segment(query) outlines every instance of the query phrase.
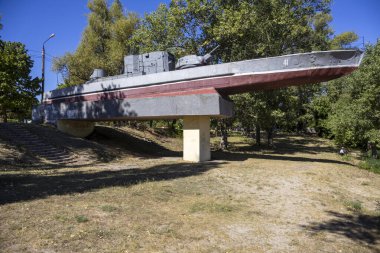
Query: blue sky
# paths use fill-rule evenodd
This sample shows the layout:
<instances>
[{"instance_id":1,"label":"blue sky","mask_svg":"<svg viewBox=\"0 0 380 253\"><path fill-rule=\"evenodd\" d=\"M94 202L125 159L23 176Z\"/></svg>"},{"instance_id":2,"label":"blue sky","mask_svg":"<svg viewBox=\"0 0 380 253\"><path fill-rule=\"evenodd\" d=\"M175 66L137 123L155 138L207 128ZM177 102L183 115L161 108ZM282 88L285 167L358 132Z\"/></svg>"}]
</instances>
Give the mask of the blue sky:
<instances>
[{"instance_id":1,"label":"blue sky","mask_svg":"<svg viewBox=\"0 0 380 253\"><path fill-rule=\"evenodd\" d=\"M67 52L73 52L79 44L82 32L87 23L86 15L90 12L87 8L87 0L0 0L0 14L2 17L3 30L0 31L1 39L11 41L18 41L24 43L35 61L32 76L41 76L41 51L43 41L48 38L51 33L55 33L56 37L47 42L45 46L47 55L46 59L45 86L46 91L54 89L56 87L60 77L55 73L51 71L51 62L53 57L60 56ZM380 0L335 0L332 4L332 11L333 21L331 25L336 34L346 31L355 31L360 37L360 41L356 45L361 46L363 36L366 43L375 43L380 36ZM170 0L122 0L123 5L126 10L135 12L142 16L146 12L154 11L158 6L160 2L166 3Z\"/></svg>"}]
</instances>

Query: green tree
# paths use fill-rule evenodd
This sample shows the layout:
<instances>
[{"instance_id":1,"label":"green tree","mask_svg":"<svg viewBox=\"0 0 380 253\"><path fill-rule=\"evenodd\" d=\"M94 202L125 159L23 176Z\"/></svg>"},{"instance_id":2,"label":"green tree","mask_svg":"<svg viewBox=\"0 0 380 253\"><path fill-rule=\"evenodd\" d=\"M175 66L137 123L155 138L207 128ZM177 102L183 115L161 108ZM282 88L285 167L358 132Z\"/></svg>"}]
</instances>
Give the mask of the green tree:
<instances>
[{"instance_id":1,"label":"green tree","mask_svg":"<svg viewBox=\"0 0 380 253\"><path fill-rule=\"evenodd\" d=\"M360 68L352 74L346 77L329 82L327 95L330 100L330 111L327 120L327 126L335 138L336 144L357 147L365 148L368 141L380 144L380 64L380 45L379 41L376 45L367 47L366 51L366 55Z\"/></svg>"},{"instance_id":2,"label":"green tree","mask_svg":"<svg viewBox=\"0 0 380 253\"><path fill-rule=\"evenodd\" d=\"M88 25L83 32L81 42L77 49L74 53L68 53L54 61L53 70L61 73L64 78L64 83L61 87L69 86L82 83L87 82L94 68L102 68L110 75L114 75L121 74L123 70L123 56L131 51L129 42L138 20L136 14L132 13L128 13L124 15L122 6L120 0L115 0L109 8L106 0L93 0L88 2L88 7L91 11L88 17Z\"/></svg>"},{"instance_id":3,"label":"green tree","mask_svg":"<svg viewBox=\"0 0 380 253\"><path fill-rule=\"evenodd\" d=\"M331 82L328 84L323 84L318 86L314 86L314 93L309 98L309 102L304 104L305 113L304 118L308 121L307 124L316 130L319 136L332 137L332 132L331 131L334 127L331 122L326 119L328 119L328 115L332 112L334 103L339 99L345 89L344 79L337 81ZM344 49L352 47L351 44L359 38L354 32L344 32L334 37L329 43L330 45L330 49ZM307 86L311 88L313 86Z\"/></svg>"},{"instance_id":4,"label":"green tree","mask_svg":"<svg viewBox=\"0 0 380 253\"><path fill-rule=\"evenodd\" d=\"M344 32L334 37L332 41L331 42L331 49L341 49L350 48L352 43L358 40L358 37L356 33L352 32Z\"/></svg>"},{"instance_id":5,"label":"green tree","mask_svg":"<svg viewBox=\"0 0 380 253\"><path fill-rule=\"evenodd\" d=\"M200 38L204 35L198 24L195 14L204 7L196 4L201 1L172 1L168 6L164 4L160 4L157 10L149 14L146 14L143 19L141 19L130 43L134 53L145 53L153 51L160 51L162 50L171 52L177 59L187 54L202 53L202 42ZM164 122L172 132L182 126L181 125L181 121ZM151 122L151 126L156 124L161 122Z\"/></svg>"},{"instance_id":6,"label":"green tree","mask_svg":"<svg viewBox=\"0 0 380 253\"><path fill-rule=\"evenodd\" d=\"M315 50L323 50L329 48L329 38L332 32L328 25L331 20L329 5L329 1L289 1L285 3L281 1L261 1L257 2L247 1L241 1L237 4L232 1L222 1L224 5L215 18L219 19L209 32L222 46L223 50L220 50L219 55L223 61L234 61L259 57L274 56L290 53L303 52ZM244 120L244 125L250 124L256 127L256 138L259 134L259 129L267 130L270 145L273 130L275 126L290 129L305 128L305 104L308 103L315 87L293 87L276 91L254 93L248 96L244 95L233 96L233 100L237 103L236 109L240 111L238 120ZM251 104L251 109L247 110L245 106L239 108L240 104ZM257 138L255 142L259 143L261 139Z\"/></svg>"},{"instance_id":7,"label":"green tree","mask_svg":"<svg viewBox=\"0 0 380 253\"><path fill-rule=\"evenodd\" d=\"M300 52L328 49L332 31L328 24L331 18L328 0L313 0L291 1L271 0L255 1L247 0L239 1L217 0L213 1L203 0L188 1L184 0L171 1L169 6L161 5L156 12L146 16L133 38L134 44L142 52L154 50L165 50L171 47L179 47L185 49L175 56L191 53L204 54L217 44L222 48L216 52L215 62L226 62ZM241 108L238 119L243 125L247 125L249 120L258 129L262 128L268 131L270 137L275 125L281 124L288 129L295 127L304 128L308 119L305 115L305 107L316 88L299 87L273 92L263 92L251 95L234 96L238 112L240 105L250 104L254 110L246 110L246 107ZM287 108L288 112L285 115L280 107Z\"/></svg>"},{"instance_id":8,"label":"green tree","mask_svg":"<svg viewBox=\"0 0 380 253\"><path fill-rule=\"evenodd\" d=\"M173 16L168 7L164 4L160 4L157 10L149 14L145 14L145 17L141 21L138 28L135 32L132 38L132 44L136 53L144 53L153 51L164 50L168 48L176 46L181 47L180 41L182 37L180 33L180 26L177 22L177 19Z\"/></svg>"},{"instance_id":9,"label":"green tree","mask_svg":"<svg viewBox=\"0 0 380 253\"><path fill-rule=\"evenodd\" d=\"M329 6L330 1L310 1L262 1L257 2L241 1L237 4L232 1L224 1L226 10L219 12L220 19L210 32L228 49L220 52L222 60L231 61L267 56L273 56L290 53L303 52L315 50L327 50L331 47L338 48L345 48L357 39L357 35L351 32L344 33L337 36L332 40L333 31L328 24L332 19ZM273 124L284 130L293 131L305 131L308 126L315 126L320 134L326 134L326 109L322 110L321 106L322 100L326 106L326 100L321 97L312 104L315 108L309 105L314 101L315 96L323 92L323 85L317 84L299 87L291 87L267 94L259 92L250 96L244 95L233 96L233 100L237 103L236 109L241 112L237 120L244 121L243 125L247 125L249 121L256 126L256 142L260 143L259 129L266 129L268 136L272 136L272 128L267 125ZM239 104L251 104L252 109L248 111L246 105L239 109ZM285 115L279 112L286 112ZM277 100L276 104L272 103ZM249 100L244 102L241 100Z\"/></svg>"},{"instance_id":10,"label":"green tree","mask_svg":"<svg viewBox=\"0 0 380 253\"><path fill-rule=\"evenodd\" d=\"M331 97L327 93L327 84L321 84L318 89L313 95L310 102L306 106L306 111L307 125L315 130L319 137L330 137L331 132L327 126L327 119L329 114L331 110Z\"/></svg>"},{"instance_id":11,"label":"green tree","mask_svg":"<svg viewBox=\"0 0 380 253\"><path fill-rule=\"evenodd\" d=\"M329 14L329 1L321 0L303 1L283 1L277 0L251 1L247 0L237 2L220 0L220 6L215 13L215 22L208 28L206 28L208 34L214 38L222 45L223 50L218 51L224 61L231 61L247 59L254 57L260 57L277 56L286 53L292 53L310 51L314 49L320 49L327 48L328 36L332 33L327 23L331 20Z\"/></svg>"},{"instance_id":12,"label":"green tree","mask_svg":"<svg viewBox=\"0 0 380 253\"><path fill-rule=\"evenodd\" d=\"M256 144L261 146L261 138L260 131L265 130L268 134L268 145L272 145L274 127L279 125L283 122L285 118L285 114L284 109L279 105L285 105L281 103L283 91L277 90L262 92L255 92L238 95L234 96L233 99L235 103L235 110L237 118L241 123L241 124L245 129L247 133L254 129L256 130Z\"/></svg>"},{"instance_id":13,"label":"green tree","mask_svg":"<svg viewBox=\"0 0 380 253\"><path fill-rule=\"evenodd\" d=\"M9 42L0 40L0 113L4 122L7 122L8 113L12 112L21 117L25 116L30 110L32 106L38 103L36 96L40 94L40 79L36 78L32 79L30 74L33 63L30 56L28 55L24 45L18 42Z\"/></svg>"},{"instance_id":14,"label":"green tree","mask_svg":"<svg viewBox=\"0 0 380 253\"><path fill-rule=\"evenodd\" d=\"M146 14L140 22L138 27L133 36L131 41L135 53L146 53L146 52L166 50L174 54L177 58L190 53L197 53L197 47L187 31L189 26L187 19L189 15L187 10L180 1L172 1L170 5L160 4L157 10L149 14Z\"/></svg>"},{"instance_id":15,"label":"green tree","mask_svg":"<svg viewBox=\"0 0 380 253\"><path fill-rule=\"evenodd\" d=\"M109 10L110 15L111 19L110 32L110 38L107 42L106 47L107 49L105 53L110 64L108 67L109 74L119 74L123 73L124 63L124 56L127 54L132 52L131 44L130 40L137 26L138 20L138 16L134 13L130 12L125 15L124 16L122 4L119 0L115 0L111 6Z\"/></svg>"}]
</instances>

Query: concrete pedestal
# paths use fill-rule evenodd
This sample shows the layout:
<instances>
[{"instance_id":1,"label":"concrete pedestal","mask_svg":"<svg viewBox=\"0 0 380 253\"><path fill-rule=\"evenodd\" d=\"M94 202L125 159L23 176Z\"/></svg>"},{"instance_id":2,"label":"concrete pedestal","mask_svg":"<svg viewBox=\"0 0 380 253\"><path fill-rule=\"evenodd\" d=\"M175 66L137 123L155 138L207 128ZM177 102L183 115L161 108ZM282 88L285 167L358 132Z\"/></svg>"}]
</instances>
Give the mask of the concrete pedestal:
<instances>
[{"instance_id":1,"label":"concrete pedestal","mask_svg":"<svg viewBox=\"0 0 380 253\"><path fill-rule=\"evenodd\" d=\"M210 146L210 116L187 116L183 118L183 158L185 161L198 162L206 161L211 159Z\"/></svg>"},{"instance_id":2,"label":"concrete pedestal","mask_svg":"<svg viewBox=\"0 0 380 253\"><path fill-rule=\"evenodd\" d=\"M58 120L57 123L57 127L60 131L68 134L73 136L82 138L86 137L92 133L96 124L93 122L84 121L66 120Z\"/></svg>"}]
</instances>

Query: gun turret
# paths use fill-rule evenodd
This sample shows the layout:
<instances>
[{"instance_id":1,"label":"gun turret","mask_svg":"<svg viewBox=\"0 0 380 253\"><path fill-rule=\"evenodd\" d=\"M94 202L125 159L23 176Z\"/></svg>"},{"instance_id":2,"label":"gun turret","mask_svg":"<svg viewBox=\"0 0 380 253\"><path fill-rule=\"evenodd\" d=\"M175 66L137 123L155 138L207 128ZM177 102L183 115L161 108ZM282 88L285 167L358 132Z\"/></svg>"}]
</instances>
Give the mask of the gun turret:
<instances>
[{"instance_id":1,"label":"gun turret","mask_svg":"<svg viewBox=\"0 0 380 253\"><path fill-rule=\"evenodd\" d=\"M211 61L212 57L212 53L216 51L219 47L219 45L205 55L204 56L190 55L185 56L179 59L177 63L175 68L178 69L183 69L195 67L199 66L208 65Z\"/></svg>"}]
</instances>

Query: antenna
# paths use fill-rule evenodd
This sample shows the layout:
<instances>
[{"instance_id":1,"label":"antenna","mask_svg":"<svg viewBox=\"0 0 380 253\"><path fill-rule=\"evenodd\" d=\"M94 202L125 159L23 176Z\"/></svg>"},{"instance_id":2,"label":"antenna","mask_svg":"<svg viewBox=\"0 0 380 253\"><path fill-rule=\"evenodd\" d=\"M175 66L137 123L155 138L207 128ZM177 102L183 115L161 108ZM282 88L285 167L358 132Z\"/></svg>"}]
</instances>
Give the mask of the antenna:
<instances>
[{"instance_id":1,"label":"antenna","mask_svg":"<svg viewBox=\"0 0 380 253\"><path fill-rule=\"evenodd\" d=\"M211 54L210 55L217 50L220 46L221 45L218 45L207 54Z\"/></svg>"},{"instance_id":2,"label":"antenna","mask_svg":"<svg viewBox=\"0 0 380 253\"><path fill-rule=\"evenodd\" d=\"M363 35L362 37L363 49L365 49L365 40Z\"/></svg>"}]
</instances>

